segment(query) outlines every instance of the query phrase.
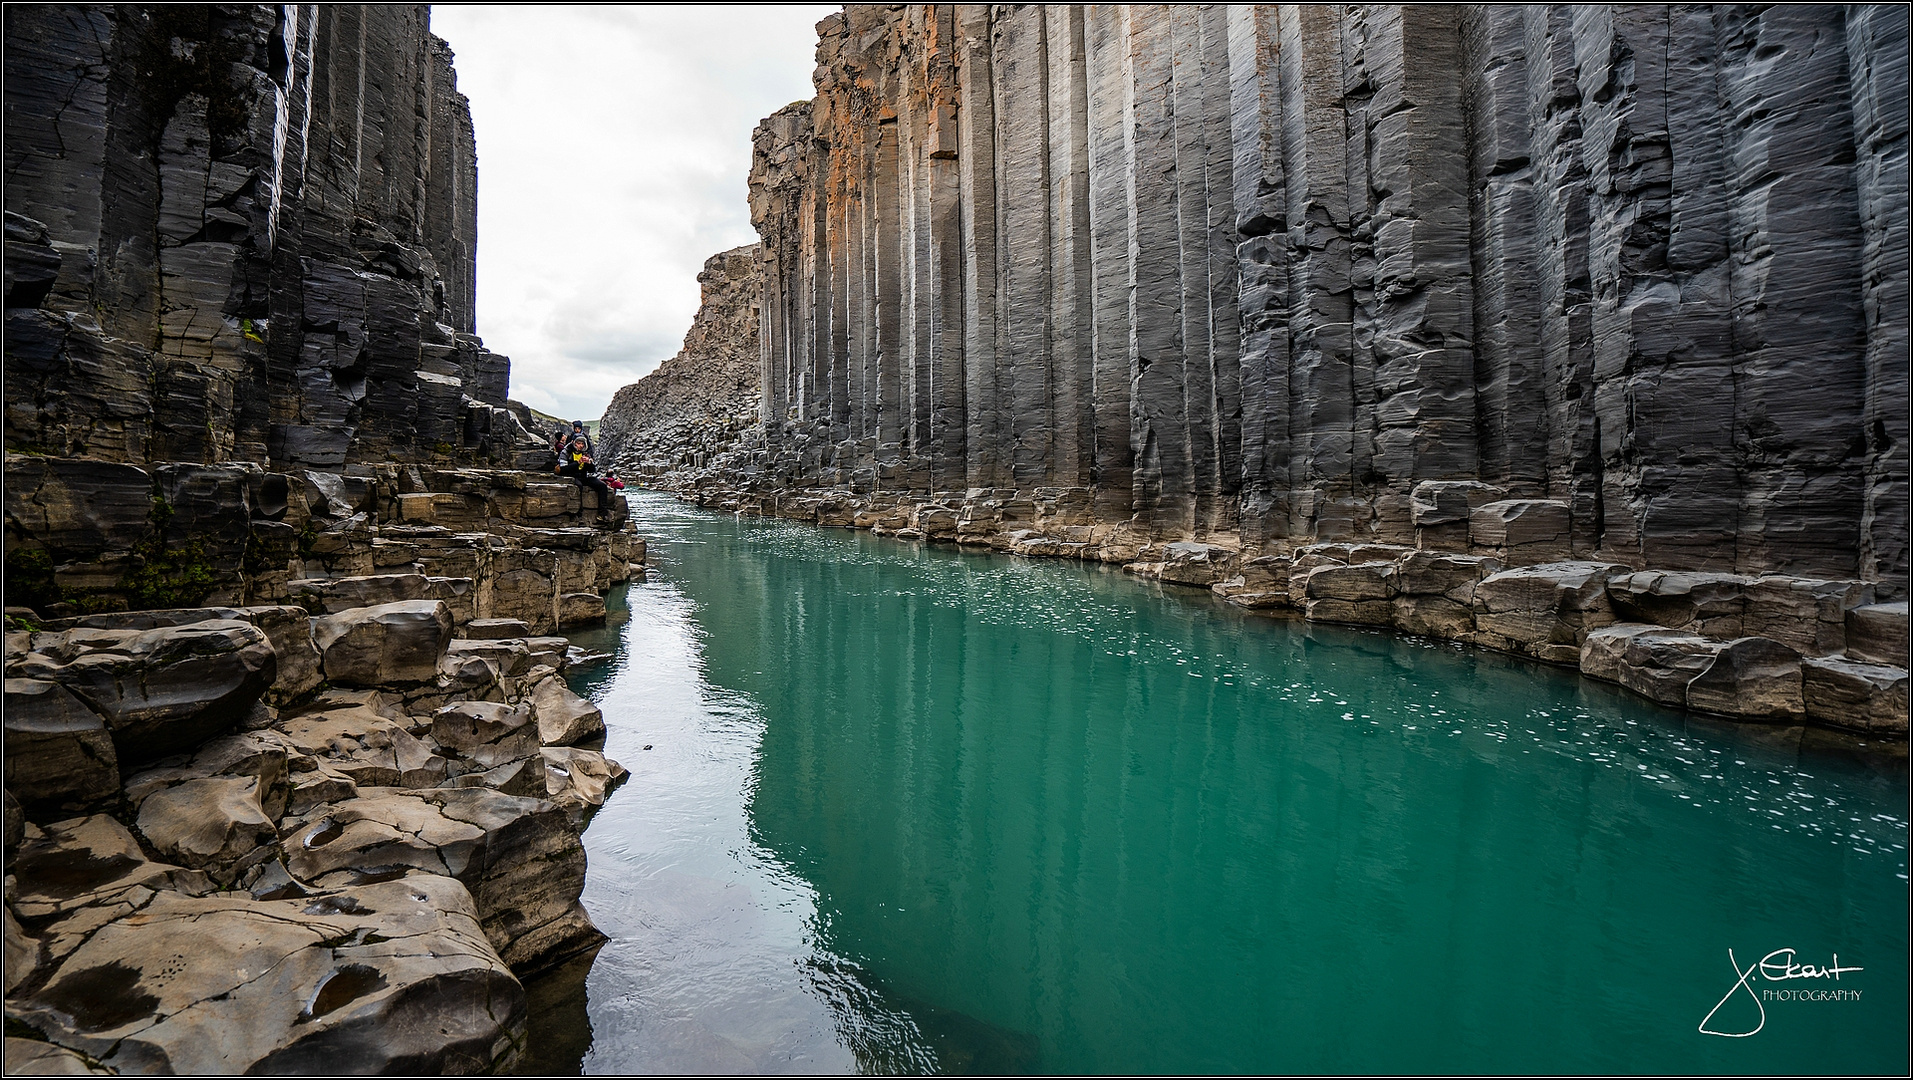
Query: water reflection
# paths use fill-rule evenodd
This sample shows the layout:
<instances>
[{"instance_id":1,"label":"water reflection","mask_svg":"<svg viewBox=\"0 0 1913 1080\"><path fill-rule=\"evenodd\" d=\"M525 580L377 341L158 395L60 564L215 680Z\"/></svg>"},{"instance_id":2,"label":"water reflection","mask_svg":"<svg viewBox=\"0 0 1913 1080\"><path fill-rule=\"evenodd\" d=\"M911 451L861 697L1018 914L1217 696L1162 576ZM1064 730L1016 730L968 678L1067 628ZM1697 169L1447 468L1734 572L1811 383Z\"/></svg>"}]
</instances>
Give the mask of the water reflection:
<instances>
[{"instance_id":1,"label":"water reflection","mask_svg":"<svg viewBox=\"0 0 1913 1080\"><path fill-rule=\"evenodd\" d=\"M1506 1071L1553 1068L1745 1071L1905 1067L1906 784L1897 762L1825 750L1811 734L1683 719L1568 673L1444 643L1247 616L1186 590L1157 591L1099 567L981 556L781 523L720 518L641 498L638 511L666 566L657 581L633 588L620 659L579 681L605 706L616 756L635 778L590 829L587 906L612 939L587 981L595 1043L582 1061L588 1071ZM1792 1010L1757 1040L1706 1039L1694 1027L1723 990L1726 948L1763 952L1780 944L1868 959L1865 1005Z\"/></svg>"}]
</instances>

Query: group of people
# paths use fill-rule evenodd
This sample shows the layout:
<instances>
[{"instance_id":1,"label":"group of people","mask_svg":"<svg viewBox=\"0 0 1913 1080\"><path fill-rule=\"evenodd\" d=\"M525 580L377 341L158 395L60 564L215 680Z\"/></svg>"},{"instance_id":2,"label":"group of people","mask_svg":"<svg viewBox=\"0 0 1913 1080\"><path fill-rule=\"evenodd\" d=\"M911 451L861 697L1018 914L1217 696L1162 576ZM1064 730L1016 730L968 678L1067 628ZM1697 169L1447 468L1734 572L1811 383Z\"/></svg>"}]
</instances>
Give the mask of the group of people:
<instances>
[{"instance_id":1,"label":"group of people","mask_svg":"<svg viewBox=\"0 0 1913 1080\"><path fill-rule=\"evenodd\" d=\"M582 420L573 420L569 430L562 427L553 435L551 447L558 460L553 468L557 474L575 478L582 487L597 492L600 518L609 521L612 515L611 490L624 490L625 485L611 470L601 479L591 474L596 472L593 444Z\"/></svg>"}]
</instances>

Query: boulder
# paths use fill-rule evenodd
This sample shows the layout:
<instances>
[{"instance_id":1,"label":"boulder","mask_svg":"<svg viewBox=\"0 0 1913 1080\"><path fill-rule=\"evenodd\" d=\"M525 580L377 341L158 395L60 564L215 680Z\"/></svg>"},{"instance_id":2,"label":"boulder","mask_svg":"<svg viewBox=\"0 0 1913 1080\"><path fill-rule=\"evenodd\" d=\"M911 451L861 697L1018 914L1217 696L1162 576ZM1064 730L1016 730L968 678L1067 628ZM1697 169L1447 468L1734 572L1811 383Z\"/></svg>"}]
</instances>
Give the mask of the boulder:
<instances>
[{"instance_id":1,"label":"boulder","mask_svg":"<svg viewBox=\"0 0 1913 1080\"><path fill-rule=\"evenodd\" d=\"M285 837L289 869L296 877L321 887L336 887L417 871L454 877L469 887L487 936L512 969L524 977L603 942L579 902L586 862L581 842L564 811L549 801L509 795L479 787L424 790L362 789L360 797L335 804Z\"/></svg>"},{"instance_id":2,"label":"boulder","mask_svg":"<svg viewBox=\"0 0 1913 1080\"><path fill-rule=\"evenodd\" d=\"M600 624L606 620L606 610L603 597L591 592L562 593L558 598L558 625L560 629L571 629L576 627Z\"/></svg>"},{"instance_id":3,"label":"boulder","mask_svg":"<svg viewBox=\"0 0 1913 1080\"><path fill-rule=\"evenodd\" d=\"M582 830L611 793L628 779L628 771L617 762L596 751L572 747L547 747L542 750L547 798L565 811L575 828Z\"/></svg>"},{"instance_id":4,"label":"boulder","mask_svg":"<svg viewBox=\"0 0 1913 1080\"><path fill-rule=\"evenodd\" d=\"M1900 602L1857 606L1845 612L1845 650L1848 657L1862 661L1904 667L1909 663L1908 603Z\"/></svg>"},{"instance_id":5,"label":"boulder","mask_svg":"<svg viewBox=\"0 0 1913 1080\"><path fill-rule=\"evenodd\" d=\"M460 637L476 641L523 638L531 636L531 627L520 619L495 619L474 619L462 625L459 629Z\"/></svg>"},{"instance_id":6,"label":"boulder","mask_svg":"<svg viewBox=\"0 0 1913 1080\"><path fill-rule=\"evenodd\" d=\"M1666 627L1640 623L1617 623L1587 632L1582 644L1579 664L1581 673L1588 677L1619 684L1627 647L1635 637L1645 633L1668 631Z\"/></svg>"},{"instance_id":7,"label":"boulder","mask_svg":"<svg viewBox=\"0 0 1913 1080\"><path fill-rule=\"evenodd\" d=\"M539 728L529 707L514 707L495 702L461 701L443 706L432 715L431 735L453 760L456 786L484 786L510 794L544 798L546 788Z\"/></svg>"},{"instance_id":8,"label":"boulder","mask_svg":"<svg viewBox=\"0 0 1913 1080\"><path fill-rule=\"evenodd\" d=\"M1208 586L1226 577L1236 563L1237 551L1221 546L1187 541L1170 543L1164 546L1160 579L1166 582L1185 585Z\"/></svg>"},{"instance_id":9,"label":"boulder","mask_svg":"<svg viewBox=\"0 0 1913 1080\"><path fill-rule=\"evenodd\" d=\"M1476 584L1474 600L1475 622L1483 643L1558 663L1579 663L1582 641L1588 631L1615 622L1604 585L1610 576L1628 572L1628 567L1594 562L1561 562L1522 567L1492 574Z\"/></svg>"},{"instance_id":10,"label":"boulder","mask_svg":"<svg viewBox=\"0 0 1913 1080\"><path fill-rule=\"evenodd\" d=\"M279 702L293 701L317 688L324 680L319 653L312 639L311 619L304 608L291 605L257 606L238 609L233 616L252 624L266 634L277 658L276 677L269 690L268 699Z\"/></svg>"},{"instance_id":11,"label":"boulder","mask_svg":"<svg viewBox=\"0 0 1913 1080\"><path fill-rule=\"evenodd\" d=\"M71 811L97 807L117 798L119 787L118 759L104 720L62 686L49 680L5 679L5 789L38 816L71 817Z\"/></svg>"},{"instance_id":12,"label":"boulder","mask_svg":"<svg viewBox=\"0 0 1913 1080\"><path fill-rule=\"evenodd\" d=\"M449 609L439 600L413 600L351 609L313 620L313 640L321 655L327 680L348 685L369 686L435 680L451 637L453 623Z\"/></svg>"},{"instance_id":13,"label":"boulder","mask_svg":"<svg viewBox=\"0 0 1913 1080\"><path fill-rule=\"evenodd\" d=\"M425 576L413 573L291 580L287 586L288 596L314 615L337 614L348 610L400 602L434 599L432 586Z\"/></svg>"},{"instance_id":14,"label":"boulder","mask_svg":"<svg viewBox=\"0 0 1913 1080\"><path fill-rule=\"evenodd\" d=\"M1874 585L1856 580L1815 580L1769 574L1749 581L1744 588L1745 603L1742 613L1742 633L1775 639L1807 655L1828 655L1844 651L1846 610L1873 602Z\"/></svg>"},{"instance_id":15,"label":"boulder","mask_svg":"<svg viewBox=\"0 0 1913 1080\"><path fill-rule=\"evenodd\" d=\"M1366 562L1352 565L1324 565L1308 571L1305 577L1304 594L1308 600L1373 601L1386 601L1394 596L1393 564L1386 562Z\"/></svg>"},{"instance_id":16,"label":"boulder","mask_svg":"<svg viewBox=\"0 0 1913 1080\"><path fill-rule=\"evenodd\" d=\"M1872 735L1905 739L1908 729L1908 670L1899 667L1866 663L1842 657L1806 658L1802 662L1804 704L1808 717L1819 724Z\"/></svg>"},{"instance_id":17,"label":"boulder","mask_svg":"<svg viewBox=\"0 0 1913 1080\"><path fill-rule=\"evenodd\" d=\"M1211 585L1212 590L1237 606L1257 609L1288 606L1290 602L1290 577L1293 561L1290 557L1281 555L1264 555L1249 560L1242 564L1237 575Z\"/></svg>"},{"instance_id":18,"label":"boulder","mask_svg":"<svg viewBox=\"0 0 1913 1080\"><path fill-rule=\"evenodd\" d=\"M1621 651L1619 681L1623 687L1661 704L1679 707L1687 705L1686 687L1693 679L1711 665L1726 643L1678 630L1658 628L1629 637Z\"/></svg>"},{"instance_id":19,"label":"boulder","mask_svg":"<svg viewBox=\"0 0 1913 1080\"><path fill-rule=\"evenodd\" d=\"M1606 583L1610 602L1617 617L1628 621L1650 623L1724 639L1738 638L1742 633L1746 590L1753 580L1737 574L1645 571L1614 576Z\"/></svg>"},{"instance_id":20,"label":"boulder","mask_svg":"<svg viewBox=\"0 0 1913 1080\"><path fill-rule=\"evenodd\" d=\"M223 619L141 631L78 656L50 674L105 718L122 768L188 749L232 728L247 716L277 675L277 656L266 634L249 623Z\"/></svg>"},{"instance_id":21,"label":"boulder","mask_svg":"<svg viewBox=\"0 0 1913 1080\"><path fill-rule=\"evenodd\" d=\"M152 792L140 805L137 821L139 831L160 855L190 868L203 869L219 884L230 884L254 852L268 851L277 838L277 822L266 814L261 801L262 788L258 777L221 776L187 780Z\"/></svg>"},{"instance_id":22,"label":"boulder","mask_svg":"<svg viewBox=\"0 0 1913 1080\"><path fill-rule=\"evenodd\" d=\"M456 639L448 646L447 663L462 658L473 657L492 662L500 678L523 676L531 667L531 652L522 639L488 639L474 640Z\"/></svg>"},{"instance_id":23,"label":"boulder","mask_svg":"<svg viewBox=\"0 0 1913 1080\"><path fill-rule=\"evenodd\" d=\"M1806 719L1800 652L1782 643L1758 636L1732 640L1687 684L1686 703L1688 708L1734 716L1796 722Z\"/></svg>"},{"instance_id":24,"label":"boulder","mask_svg":"<svg viewBox=\"0 0 1913 1080\"><path fill-rule=\"evenodd\" d=\"M587 700L573 693L560 678L554 675L539 682L533 687L530 699L537 721L541 740L545 746L567 746L602 737L606 733L601 710Z\"/></svg>"}]
</instances>

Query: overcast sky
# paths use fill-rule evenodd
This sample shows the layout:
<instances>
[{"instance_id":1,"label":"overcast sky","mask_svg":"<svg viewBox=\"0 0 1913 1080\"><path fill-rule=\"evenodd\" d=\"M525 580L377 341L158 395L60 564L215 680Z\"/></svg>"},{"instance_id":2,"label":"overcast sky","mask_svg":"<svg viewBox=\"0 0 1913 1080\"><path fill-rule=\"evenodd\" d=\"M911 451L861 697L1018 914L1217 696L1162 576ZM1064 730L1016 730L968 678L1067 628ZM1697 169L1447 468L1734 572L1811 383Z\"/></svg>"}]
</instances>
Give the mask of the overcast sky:
<instances>
[{"instance_id":1,"label":"overcast sky","mask_svg":"<svg viewBox=\"0 0 1913 1080\"><path fill-rule=\"evenodd\" d=\"M471 101L479 165L477 329L489 349L512 357L512 396L542 411L575 418L597 418L617 389L647 373L678 350L699 304L695 276L709 255L756 240L746 202L751 132L759 120L793 101L811 98L816 24L837 5L767 6L540 7L433 5L431 28L453 48L459 88Z\"/></svg>"}]
</instances>

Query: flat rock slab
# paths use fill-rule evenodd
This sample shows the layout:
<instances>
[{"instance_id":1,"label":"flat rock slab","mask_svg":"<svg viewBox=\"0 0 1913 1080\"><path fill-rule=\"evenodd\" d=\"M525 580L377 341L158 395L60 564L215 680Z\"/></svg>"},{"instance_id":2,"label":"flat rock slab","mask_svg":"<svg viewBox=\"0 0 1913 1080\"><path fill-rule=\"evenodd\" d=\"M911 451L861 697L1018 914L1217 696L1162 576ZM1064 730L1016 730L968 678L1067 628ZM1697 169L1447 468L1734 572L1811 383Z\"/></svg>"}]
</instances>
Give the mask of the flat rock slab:
<instances>
[{"instance_id":1,"label":"flat rock slab","mask_svg":"<svg viewBox=\"0 0 1913 1080\"><path fill-rule=\"evenodd\" d=\"M562 809L547 800L515 796L479 787L424 790L361 788L360 797L331 805L284 837L290 871L301 879L328 887L393 877L416 870L453 877L465 883L477 901L481 924L504 960L522 975L540 970L603 942L580 904L586 859L580 838Z\"/></svg>"},{"instance_id":2,"label":"flat rock slab","mask_svg":"<svg viewBox=\"0 0 1913 1080\"><path fill-rule=\"evenodd\" d=\"M9 1016L119 1072L203 1074L274 1073L471 1073L511 1061L523 1040L524 992L486 940L468 890L450 878L419 875L290 900L256 901L242 894L195 897L168 891L150 892L133 911L98 926L38 980L37 988L9 999ZM65 927L54 923L46 931L57 938Z\"/></svg>"}]
</instances>

